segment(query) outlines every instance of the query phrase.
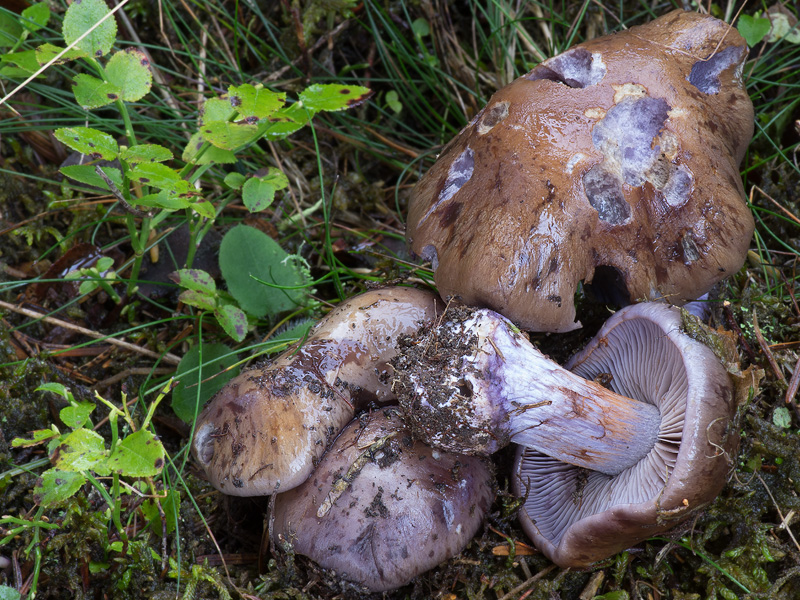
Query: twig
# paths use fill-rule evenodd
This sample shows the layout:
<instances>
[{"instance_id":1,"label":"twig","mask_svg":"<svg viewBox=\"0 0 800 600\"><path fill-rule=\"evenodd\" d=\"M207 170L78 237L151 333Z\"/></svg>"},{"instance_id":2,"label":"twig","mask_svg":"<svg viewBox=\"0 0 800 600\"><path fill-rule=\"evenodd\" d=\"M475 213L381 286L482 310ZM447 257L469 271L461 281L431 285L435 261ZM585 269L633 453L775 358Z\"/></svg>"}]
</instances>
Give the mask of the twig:
<instances>
[{"instance_id":1,"label":"twig","mask_svg":"<svg viewBox=\"0 0 800 600\"><path fill-rule=\"evenodd\" d=\"M0 308L4 308L13 312L73 331L77 332L95 339L106 341L111 344L127 350L132 351L162 361L166 363L175 365L179 364L181 359L176 355L169 353L160 354L132 343L117 339L54 317L46 316L29 309L22 308L0 300Z\"/></svg>"},{"instance_id":2,"label":"twig","mask_svg":"<svg viewBox=\"0 0 800 600\"><path fill-rule=\"evenodd\" d=\"M770 365L779 380L785 384L786 380L783 374L762 334L758 325L757 317L754 313L753 318L754 331L758 342Z\"/></svg>"},{"instance_id":3,"label":"twig","mask_svg":"<svg viewBox=\"0 0 800 600\"><path fill-rule=\"evenodd\" d=\"M793 510L785 517L770 490L760 475L756 472L756 476L762 484L773 503L781 520L780 529L785 529L797 548L800 551L800 545L794 535L789 526L789 521L794 512Z\"/></svg>"},{"instance_id":4,"label":"twig","mask_svg":"<svg viewBox=\"0 0 800 600\"><path fill-rule=\"evenodd\" d=\"M497 600L509 600L529 588L540 579L556 568L556 565L551 565L543 569L521 584Z\"/></svg>"},{"instance_id":5,"label":"twig","mask_svg":"<svg viewBox=\"0 0 800 600\"><path fill-rule=\"evenodd\" d=\"M320 37L310 49L309 54L314 52L331 38L337 35L351 24L349 19L344 21L326 34ZM302 54L290 63L281 68L265 78L263 82L267 82L275 80L279 78L290 69L294 67L300 62L306 58L306 54Z\"/></svg>"},{"instance_id":6,"label":"twig","mask_svg":"<svg viewBox=\"0 0 800 600\"><path fill-rule=\"evenodd\" d=\"M792 403L800 385L800 359L799 357L794 369L788 387L785 398L785 403Z\"/></svg>"}]
</instances>

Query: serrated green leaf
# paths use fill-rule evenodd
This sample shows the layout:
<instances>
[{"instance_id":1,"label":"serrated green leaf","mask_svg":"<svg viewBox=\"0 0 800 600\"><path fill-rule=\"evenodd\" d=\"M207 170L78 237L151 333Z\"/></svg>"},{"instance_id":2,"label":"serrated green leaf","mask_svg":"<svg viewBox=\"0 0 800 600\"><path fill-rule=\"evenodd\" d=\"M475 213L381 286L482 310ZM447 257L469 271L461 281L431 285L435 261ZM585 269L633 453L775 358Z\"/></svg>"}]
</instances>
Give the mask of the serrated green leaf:
<instances>
[{"instance_id":1,"label":"serrated green leaf","mask_svg":"<svg viewBox=\"0 0 800 600\"><path fill-rule=\"evenodd\" d=\"M112 103L119 99L121 95L121 91L118 87L94 77L84 74L79 74L74 77L75 84L72 89L77 102L85 109L90 109L102 107Z\"/></svg>"},{"instance_id":2,"label":"serrated green leaf","mask_svg":"<svg viewBox=\"0 0 800 600\"><path fill-rule=\"evenodd\" d=\"M36 59L40 66L44 65L55 59L64 49L54 45L47 43L36 48ZM64 64L72 60L83 57L88 56L87 53L77 48L72 48L65 53L57 60L52 64Z\"/></svg>"},{"instance_id":3,"label":"serrated green leaf","mask_svg":"<svg viewBox=\"0 0 800 600\"><path fill-rule=\"evenodd\" d=\"M771 24L770 19L761 17L757 18L749 15L743 14L738 18L737 29L749 46L753 46L762 40L770 32Z\"/></svg>"},{"instance_id":4,"label":"serrated green leaf","mask_svg":"<svg viewBox=\"0 0 800 600\"><path fill-rule=\"evenodd\" d=\"M247 180L242 189L242 198L245 205L250 212L257 212L265 209L271 205L276 191L288 187L289 182L284 173L277 169L271 166L268 175L261 177L252 177Z\"/></svg>"},{"instance_id":5,"label":"serrated green leaf","mask_svg":"<svg viewBox=\"0 0 800 600\"><path fill-rule=\"evenodd\" d=\"M130 179L152 187L167 191L173 194L183 194L189 191L190 184L181 178L177 171L165 165L158 163L140 163L134 168L129 175Z\"/></svg>"},{"instance_id":6,"label":"serrated green leaf","mask_svg":"<svg viewBox=\"0 0 800 600\"><path fill-rule=\"evenodd\" d=\"M229 87L228 94L229 101L232 107L238 112L241 117L254 117L260 119L266 118L284 105L286 96L285 93L274 92L265 88L260 84L254 85L248 84L244 84L240 86L233 86Z\"/></svg>"},{"instance_id":7,"label":"serrated green leaf","mask_svg":"<svg viewBox=\"0 0 800 600\"><path fill-rule=\"evenodd\" d=\"M308 284L308 276L274 240L262 232L249 226L239 225L230 230L224 237L220 247L219 263L229 291L245 311L257 317L268 315L275 315L300 305L306 298L305 289L281 289L275 286L294 288ZM257 279L272 285L261 284Z\"/></svg>"},{"instance_id":8,"label":"serrated green leaf","mask_svg":"<svg viewBox=\"0 0 800 600\"><path fill-rule=\"evenodd\" d=\"M338 111L358 105L368 99L373 94L369 88L358 86L347 86L339 84L313 84L299 94L299 99L305 107L313 111Z\"/></svg>"},{"instance_id":9,"label":"serrated green leaf","mask_svg":"<svg viewBox=\"0 0 800 600\"><path fill-rule=\"evenodd\" d=\"M152 75L148 58L141 50L134 48L128 48L124 51L116 52L107 63L106 74L109 82L120 89L122 100L131 102L139 100L150 91L152 83Z\"/></svg>"},{"instance_id":10,"label":"serrated green leaf","mask_svg":"<svg viewBox=\"0 0 800 600\"><path fill-rule=\"evenodd\" d=\"M228 335L236 341L240 342L246 337L248 329L247 318L245 314L241 309L233 305L227 304L217 307L214 311L214 315L219 323Z\"/></svg>"},{"instance_id":11,"label":"serrated green leaf","mask_svg":"<svg viewBox=\"0 0 800 600\"><path fill-rule=\"evenodd\" d=\"M21 14L23 18L21 21L22 26L29 32L35 32L46 26L50 16L50 10L47 2L41 2L30 6L23 10Z\"/></svg>"},{"instance_id":12,"label":"serrated green leaf","mask_svg":"<svg viewBox=\"0 0 800 600\"><path fill-rule=\"evenodd\" d=\"M232 150L255 140L258 130L258 126L245 123L232 122L226 121L211 121L203 124L199 130L204 139L216 147L227 150Z\"/></svg>"},{"instance_id":13,"label":"serrated green leaf","mask_svg":"<svg viewBox=\"0 0 800 600\"><path fill-rule=\"evenodd\" d=\"M72 429L77 429L84 426L90 415L95 410L95 405L88 402L81 402L74 405L69 406L62 409L59 414L62 422L68 427Z\"/></svg>"},{"instance_id":14,"label":"serrated green leaf","mask_svg":"<svg viewBox=\"0 0 800 600\"><path fill-rule=\"evenodd\" d=\"M162 470L164 463L165 451L161 442L149 431L144 428L127 436L120 442L107 459L106 464L110 471L131 477L151 477L157 475Z\"/></svg>"},{"instance_id":15,"label":"serrated green leaf","mask_svg":"<svg viewBox=\"0 0 800 600\"><path fill-rule=\"evenodd\" d=\"M201 109L198 121L201 125L208 122L219 121L228 121L234 116L235 112L229 101L217 97L207 99Z\"/></svg>"},{"instance_id":16,"label":"serrated green leaf","mask_svg":"<svg viewBox=\"0 0 800 600\"><path fill-rule=\"evenodd\" d=\"M205 271L198 269L181 269L172 273L169 278L180 286L189 290L204 292L208 295L213 295L216 291L216 284L212 276Z\"/></svg>"},{"instance_id":17,"label":"serrated green leaf","mask_svg":"<svg viewBox=\"0 0 800 600\"><path fill-rule=\"evenodd\" d=\"M100 158L104 160L112 160L118 157L119 153L119 147L115 139L110 135L95 129L84 127L74 127L57 129L54 134L57 139L73 150L90 156L95 159Z\"/></svg>"},{"instance_id":18,"label":"serrated green leaf","mask_svg":"<svg viewBox=\"0 0 800 600\"><path fill-rule=\"evenodd\" d=\"M243 174L236 172L231 172L226 175L224 179L225 185L232 189L240 189L244 183L247 179Z\"/></svg>"},{"instance_id":19,"label":"serrated green leaf","mask_svg":"<svg viewBox=\"0 0 800 600\"><path fill-rule=\"evenodd\" d=\"M62 31L65 42L69 46L76 42L85 32L92 30L75 45L92 57L104 57L111 49L115 41L117 30L116 22L113 16L106 19L101 23L100 22L110 11L103 0L76 0L69 6L64 17Z\"/></svg>"},{"instance_id":20,"label":"serrated green leaf","mask_svg":"<svg viewBox=\"0 0 800 600\"><path fill-rule=\"evenodd\" d=\"M131 164L147 162L162 162L167 161L173 158L173 154L169 149L157 144L141 144L129 147L123 149L120 154L120 158Z\"/></svg>"},{"instance_id":21,"label":"serrated green leaf","mask_svg":"<svg viewBox=\"0 0 800 600\"><path fill-rule=\"evenodd\" d=\"M93 431L83 428L79 428L67 435L56 447L50 458L54 467L61 470L77 472L93 469L99 463L106 458L107 454L102 436Z\"/></svg>"},{"instance_id":22,"label":"serrated green leaf","mask_svg":"<svg viewBox=\"0 0 800 600\"><path fill-rule=\"evenodd\" d=\"M38 445L59 435L59 433L53 429L42 429L40 430L33 430L31 439L21 438L14 438L11 443L12 448L30 447Z\"/></svg>"},{"instance_id":23,"label":"serrated green leaf","mask_svg":"<svg viewBox=\"0 0 800 600\"><path fill-rule=\"evenodd\" d=\"M201 349L199 345L193 346L183 357L177 368L175 378L178 382L172 392L172 407L177 416L187 422L192 422L204 404L232 378L239 374L239 368L234 366L238 359L228 346L221 344L203 344ZM198 369L202 350L202 368Z\"/></svg>"},{"instance_id":24,"label":"serrated green leaf","mask_svg":"<svg viewBox=\"0 0 800 600\"><path fill-rule=\"evenodd\" d=\"M60 172L71 179L87 185L94 186L105 190L110 191L110 188L104 180L96 173L94 165L69 165L59 169ZM101 167L103 171L116 186L120 190L122 186L122 175L120 169L113 167Z\"/></svg>"},{"instance_id":25,"label":"serrated green leaf","mask_svg":"<svg viewBox=\"0 0 800 600\"><path fill-rule=\"evenodd\" d=\"M195 202L190 205L192 209L198 214L203 217L208 219L212 219L216 218L216 211L214 207L210 202L206 201L198 201L200 202Z\"/></svg>"},{"instance_id":26,"label":"serrated green leaf","mask_svg":"<svg viewBox=\"0 0 800 600\"><path fill-rule=\"evenodd\" d=\"M209 144L204 151L200 158L196 159L195 164L201 165L214 163L219 164L232 164L238 162L235 154L229 150L224 150L216 147ZM205 146L205 140L199 132L193 135L183 152L182 159L186 162L192 162L198 154L199 150Z\"/></svg>"},{"instance_id":27,"label":"serrated green leaf","mask_svg":"<svg viewBox=\"0 0 800 600\"><path fill-rule=\"evenodd\" d=\"M83 485L86 481L86 477L82 474L78 472L64 471L56 469L49 469L43 473L41 478L36 483L34 490L34 498L36 503L46 508L51 508L68 499L74 495Z\"/></svg>"}]
</instances>

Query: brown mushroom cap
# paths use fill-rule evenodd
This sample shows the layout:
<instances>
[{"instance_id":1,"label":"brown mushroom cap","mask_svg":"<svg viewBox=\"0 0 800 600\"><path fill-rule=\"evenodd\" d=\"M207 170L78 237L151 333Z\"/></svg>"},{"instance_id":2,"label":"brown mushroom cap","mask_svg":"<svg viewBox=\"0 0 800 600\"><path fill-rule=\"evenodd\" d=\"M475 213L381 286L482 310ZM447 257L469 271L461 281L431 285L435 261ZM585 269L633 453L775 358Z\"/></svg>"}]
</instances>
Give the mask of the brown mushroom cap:
<instances>
[{"instance_id":1,"label":"brown mushroom cap","mask_svg":"<svg viewBox=\"0 0 800 600\"><path fill-rule=\"evenodd\" d=\"M578 327L573 297L582 281L597 298L619 304L663 298L676 305L698 297L743 264L754 226L737 169L753 131L753 108L740 77L748 47L735 29L713 17L677 10L644 25L583 43L545 62L497 92L470 124L452 141L413 191L406 234L413 252L432 263L440 294L459 296L464 303L492 308L531 331L567 331Z\"/></svg>"},{"instance_id":2,"label":"brown mushroom cap","mask_svg":"<svg viewBox=\"0 0 800 600\"><path fill-rule=\"evenodd\" d=\"M375 591L395 589L461 551L476 533L493 500L493 474L489 464L481 459L438 451L412 438L394 408L369 413L346 427L323 458L311 478L297 488L275 496L270 523L270 535L274 544L310 557L324 568L335 570L339 576Z\"/></svg>"},{"instance_id":3,"label":"brown mushroom cap","mask_svg":"<svg viewBox=\"0 0 800 600\"><path fill-rule=\"evenodd\" d=\"M353 417L356 409L366 406L371 401L383 402L394 398L388 382L388 361L396 354L395 343L397 336L414 332L424 323L430 323L441 310L436 297L429 292L397 287L370 291L345 301L319 322L300 346L291 348L266 367L251 369L234 378L212 398L198 418L191 450L210 482L223 493L244 496L267 495L296 486L306 480L329 443Z\"/></svg>"},{"instance_id":4,"label":"brown mushroom cap","mask_svg":"<svg viewBox=\"0 0 800 600\"><path fill-rule=\"evenodd\" d=\"M738 432L732 423L736 408L733 382L715 353L683 332L680 310L658 303L644 303L619 310L603 327L589 345L566 364L567 368L588 379L611 377L609 385L614 391L654 404L660 410L662 422L657 444L639 463L614 476L575 467L520 445L512 483L515 494L527 498L518 515L522 526L538 548L561 567L582 567L617 553L657 533L668 530L712 501L725 483L732 458L738 446Z\"/></svg>"}]
</instances>

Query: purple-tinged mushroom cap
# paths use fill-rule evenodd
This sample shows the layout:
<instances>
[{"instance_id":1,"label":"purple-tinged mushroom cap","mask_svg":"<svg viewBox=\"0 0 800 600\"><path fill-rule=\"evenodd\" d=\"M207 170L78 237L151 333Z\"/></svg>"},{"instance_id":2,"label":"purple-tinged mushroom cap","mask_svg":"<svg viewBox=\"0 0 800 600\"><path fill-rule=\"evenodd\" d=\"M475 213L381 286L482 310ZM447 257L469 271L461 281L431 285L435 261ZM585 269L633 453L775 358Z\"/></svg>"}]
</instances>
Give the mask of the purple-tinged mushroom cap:
<instances>
[{"instance_id":1,"label":"purple-tinged mushroom cap","mask_svg":"<svg viewBox=\"0 0 800 600\"><path fill-rule=\"evenodd\" d=\"M346 427L320 462L312 477L298 488L275 495L269 534L274 545L309 557L326 569L332 569L343 579L360 584L372 591L383 591L397 588L461 551L476 533L494 498L492 468L482 459L438 451L414 440L394 408L387 408L363 416Z\"/></svg>"},{"instance_id":2,"label":"purple-tinged mushroom cap","mask_svg":"<svg viewBox=\"0 0 800 600\"><path fill-rule=\"evenodd\" d=\"M714 283L742 267L754 226L737 169L753 131L753 108L741 78L748 47L735 28L711 16L677 10L639 27L584 42L546 61L494 94L484 109L447 147L414 189L409 209L407 239L413 252L431 263L440 294L457 296L466 304L494 309L529 331L567 331L579 327L573 298L582 281L596 298L618 304L660 299L679 305L708 291Z\"/></svg>"},{"instance_id":3,"label":"purple-tinged mushroom cap","mask_svg":"<svg viewBox=\"0 0 800 600\"><path fill-rule=\"evenodd\" d=\"M414 289L397 287L370 291L345 301L320 321L301 345L289 349L266 367L251 369L234 378L212 398L198 418L192 446L193 453L211 483L219 490L230 495L249 496L267 495L296 486L305 481L330 442L353 417L356 409L365 407L370 401L384 402L394 398L388 380L388 361L394 356L396 336L414 331L423 323L432 322L441 308L434 294Z\"/></svg>"},{"instance_id":4,"label":"purple-tinged mushroom cap","mask_svg":"<svg viewBox=\"0 0 800 600\"><path fill-rule=\"evenodd\" d=\"M660 303L646 303L624 308L612 316L586 348L571 359L565 366L585 378L603 380L614 391L656 406L662 417L656 445L640 462L613 476L576 467L520 445L518 450L513 479L514 492L526 500L518 515L523 527L538 549L561 567L582 567L617 553L657 533L668 530L711 502L723 487L738 444L738 433L733 423L736 406L732 381L719 359L708 347L685 334L680 310Z\"/></svg>"}]
</instances>

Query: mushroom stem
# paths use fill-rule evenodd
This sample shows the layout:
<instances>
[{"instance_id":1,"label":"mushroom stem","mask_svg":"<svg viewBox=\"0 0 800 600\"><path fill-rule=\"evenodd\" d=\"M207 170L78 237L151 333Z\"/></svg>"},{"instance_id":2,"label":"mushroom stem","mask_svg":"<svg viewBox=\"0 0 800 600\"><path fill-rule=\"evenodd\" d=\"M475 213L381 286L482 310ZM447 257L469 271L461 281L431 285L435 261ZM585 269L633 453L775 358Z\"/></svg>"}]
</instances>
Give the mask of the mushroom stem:
<instances>
[{"instance_id":1,"label":"mushroom stem","mask_svg":"<svg viewBox=\"0 0 800 600\"><path fill-rule=\"evenodd\" d=\"M456 309L456 314L407 348L395 362L397 391L408 422L415 434L431 445L447 450L473 454L491 454L511 442L531 447L561 461L614 476L634 465L650 451L657 441L661 422L660 413L654 405L617 394L596 381L587 380L563 368L539 352L522 333L500 315L486 308L472 312Z\"/></svg>"}]
</instances>

